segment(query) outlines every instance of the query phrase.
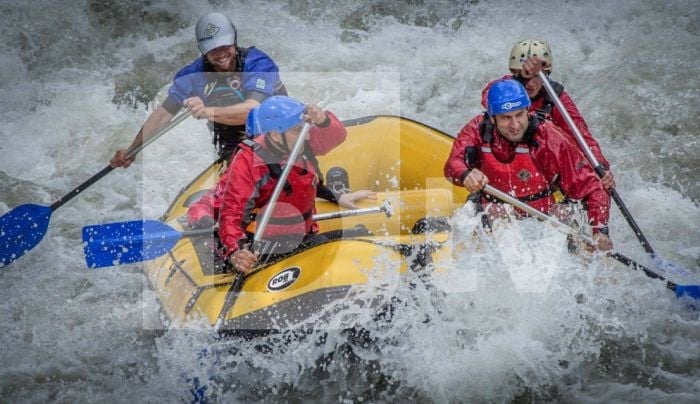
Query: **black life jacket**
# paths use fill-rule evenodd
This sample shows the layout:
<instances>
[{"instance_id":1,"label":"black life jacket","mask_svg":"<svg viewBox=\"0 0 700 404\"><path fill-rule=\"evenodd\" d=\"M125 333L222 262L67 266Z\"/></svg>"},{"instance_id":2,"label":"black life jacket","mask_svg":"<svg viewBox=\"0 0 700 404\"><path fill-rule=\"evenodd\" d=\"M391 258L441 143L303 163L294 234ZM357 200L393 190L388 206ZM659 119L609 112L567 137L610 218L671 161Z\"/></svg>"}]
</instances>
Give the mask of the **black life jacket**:
<instances>
[{"instance_id":1,"label":"black life jacket","mask_svg":"<svg viewBox=\"0 0 700 404\"><path fill-rule=\"evenodd\" d=\"M213 89L206 101L207 106L220 107L229 106L245 102L246 98L241 86L242 86L243 73L245 70L245 62L250 48L246 48L236 47L236 70L231 74L224 74L215 71L212 65L205 59L205 72L212 73L209 82L213 84ZM240 142L247 138L245 128L245 124L237 125L229 125L216 122L209 122L208 124L213 136L213 142L217 150L219 157L223 160L227 159L236 148ZM281 82L275 89L275 95L287 95L286 89Z\"/></svg>"},{"instance_id":2,"label":"black life jacket","mask_svg":"<svg viewBox=\"0 0 700 404\"><path fill-rule=\"evenodd\" d=\"M236 47L236 70L231 74L225 74L215 71L212 65L205 59L205 72L211 73L208 81L213 88L211 92L207 97L206 102L206 106L218 107L229 106L245 102L245 96L241 89L241 81L246 57L248 53L248 48L242 48ZM224 158L231 153L242 140L246 138L245 125L229 125L209 121L208 125L213 135L213 142L220 157Z\"/></svg>"}]
</instances>

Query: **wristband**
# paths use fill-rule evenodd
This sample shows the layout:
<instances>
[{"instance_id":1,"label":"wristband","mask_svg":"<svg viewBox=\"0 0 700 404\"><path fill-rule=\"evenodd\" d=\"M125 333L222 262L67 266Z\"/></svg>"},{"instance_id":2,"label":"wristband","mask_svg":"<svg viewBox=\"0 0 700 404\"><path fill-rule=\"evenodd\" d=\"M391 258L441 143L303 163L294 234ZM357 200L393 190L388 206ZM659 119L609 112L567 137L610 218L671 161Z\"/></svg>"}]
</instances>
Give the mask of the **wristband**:
<instances>
[{"instance_id":1,"label":"wristband","mask_svg":"<svg viewBox=\"0 0 700 404\"><path fill-rule=\"evenodd\" d=\"M470 168L465 171L464 171L460 177L460 180L459 185L463 185L466 178L472 170L471 168Z\"/></svg>"}]
</instances>

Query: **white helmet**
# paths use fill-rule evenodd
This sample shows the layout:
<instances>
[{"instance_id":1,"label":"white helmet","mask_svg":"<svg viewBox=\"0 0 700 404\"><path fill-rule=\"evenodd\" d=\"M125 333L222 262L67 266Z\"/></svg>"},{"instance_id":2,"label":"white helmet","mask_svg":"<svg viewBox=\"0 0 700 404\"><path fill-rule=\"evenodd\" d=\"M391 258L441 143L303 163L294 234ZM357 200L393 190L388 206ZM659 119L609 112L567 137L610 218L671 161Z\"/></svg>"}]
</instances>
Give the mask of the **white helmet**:
<instances>
[{"instance_id":1,"label":"white helmet","mask_svg":"<svg viewBox=\"0 0 700 404\"><path fill-rule=\"evenodd\" d=\"M530 57L535 56L545 62L544 70L552 71L553 62L552 53L550 47L545 41L539 40L523 40L516 43L511 52L509 62L509 69L514 70L521 70L523 61Z\"/></svg>"},{"instance_id":2,"label":"white helmet","mask_svg":"<svg viewBox=\"0 0 700 404\"><path fill-rule=\"evenodd\" d=\"M195 27L195 37L197 41L199 49L203 55L218 47L235 45L237 38L237 31L231 20L224 14L216 12L211 12L201 17L198 21Z\"/></svg>"}]
</instances>

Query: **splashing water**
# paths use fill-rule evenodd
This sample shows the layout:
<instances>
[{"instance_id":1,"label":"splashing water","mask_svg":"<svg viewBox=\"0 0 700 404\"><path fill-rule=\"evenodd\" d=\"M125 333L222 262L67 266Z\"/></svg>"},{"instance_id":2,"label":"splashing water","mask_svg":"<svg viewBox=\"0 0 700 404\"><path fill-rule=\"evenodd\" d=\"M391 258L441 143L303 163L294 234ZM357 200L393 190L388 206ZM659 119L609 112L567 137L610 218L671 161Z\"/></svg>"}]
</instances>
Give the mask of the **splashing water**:
<instances>
[{"instance_id":1,"label":"splashing water","mask_svg":"<svg viewBox=\"0 0 700 404\"><path fill-rule=\"evenodd\" d=\"M249 341L217 341L205 325L194 324L185 331L165 328L156 297L136 265L101 271L86 271L81 253L80 232L82 225L160 216L181 188L214 158L204 123L189 119L157 142L130 169L115 171L54 214L48 233L39 246L0 272L0 359L0 394L9 401L256 401L385 402L606 401L695 402L700 394L700 325L697 311L689 311L660 283L599 256L578 257L567 254L565 237L542 223L524 220L502 225L492 236L483 233L478 217L462 212L451 220L454 232L444 247L450 251L426 270L387 280L379 278L367 294L381 295L391 305L381 314L349 304L332 320L358 324L353 333L340 326L317 333L286 333ZM160 102L174 71L197 56L191 31L198 16L215 8L233 17L242 45L254 44L276 60L292 95L324 104L344 119L379 113L400 114L453 134L479 111L483 84L506 73L506 58L515 40L535 36L550 41L556 61L552 79L562 82L577 103L613 168L621 195L658 254L696 277L700 271L700 199L696 107L700 102L700 77L692 74L699 58L700 6L690 0L577 3L517 1L277 1L177 2L131 0L112 3L83 0L2 4L1 12L0 100L0 212L25 203L49 203L105 166L115 150L129 143L149 112ZM609 224L615 247L645 265L653 266L615 207ZM396 264L379 256L371 273L391 272ZM320 74L329 86L309 82L295 72Z\"/></svg>"}]
</instances>

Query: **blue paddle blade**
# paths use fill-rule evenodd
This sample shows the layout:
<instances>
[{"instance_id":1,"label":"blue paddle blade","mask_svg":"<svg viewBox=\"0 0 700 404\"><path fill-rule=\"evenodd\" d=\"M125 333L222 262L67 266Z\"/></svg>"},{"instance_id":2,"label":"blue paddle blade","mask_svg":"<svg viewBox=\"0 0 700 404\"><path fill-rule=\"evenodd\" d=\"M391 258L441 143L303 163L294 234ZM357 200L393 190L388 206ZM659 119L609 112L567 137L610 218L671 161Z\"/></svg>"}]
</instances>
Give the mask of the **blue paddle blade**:
<instances>
[{"instance_id":1,"label":"blue paddle blade","mask_svg":"<svg viewBox=\"0 0 700 404\"><path fill-rule=\"evenodd\" d=\"M0 268L8 265L36 246L43 238L47 230L52 210L50 207L32 204L25 204L17 207L4 214L0 219Z\"/></svg>"},{"instance_id":2,"label":"blue paddle blade","mask_svg":"<svg viewBox=\"0 0 700 404\"><path fill-rule=\"evenodd\" d=\"M85 226L82 230L82 235L87 266L91 268L100 268L144 261L154 259L168 253L181 237L181 233L162 222L154 220L135 221L121 222L99 225Z\"/></svg>"},{"instance_id":3,"label":"blue paddle blade","mask_svg":"<svg viewBox=\"0 0 700 404\"><path fill-rule=\"evenodd\" d=\"M688 270L678 265L664 259L660 256L657 253L651 254L652 259L657 268L667 276L672 278L680 276L685 278L686 277L691 277L692 273Z\"/></svg>"},{"instance_id":4,"label":"blue paddle blade","mask_svg":"<svg viewBox=\"0 0 700 404\"><path fill-rule=\"evenodd\" d=\"M686 296L690 297L697 300L700 300L700 285L676 285L675 288L676 296L679 298Z\"/></svg>"}]
</instances>

